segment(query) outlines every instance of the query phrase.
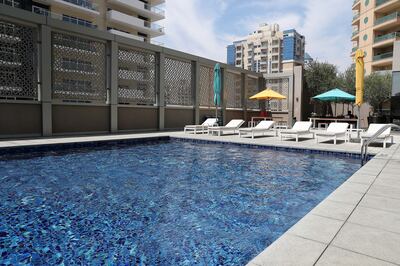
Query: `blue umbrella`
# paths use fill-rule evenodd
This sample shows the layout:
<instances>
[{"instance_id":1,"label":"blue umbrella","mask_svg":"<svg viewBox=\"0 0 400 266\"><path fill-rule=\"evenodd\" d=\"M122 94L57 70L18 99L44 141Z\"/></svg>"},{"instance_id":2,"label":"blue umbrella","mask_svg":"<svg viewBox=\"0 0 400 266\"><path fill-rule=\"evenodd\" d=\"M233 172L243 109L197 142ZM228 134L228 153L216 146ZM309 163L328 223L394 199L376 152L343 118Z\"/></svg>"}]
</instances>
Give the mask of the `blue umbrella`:
<instances>
[{"instance_id":1,"label":"blue umbrella","mask_svg":"<svg viewBox=\"0 0 400 266\"><path fill-rule=\"evenodd\" d=\"M216 118L218 118L217 112L218 108L218 106L221 106L221 70L220 65L221 64L217 63L214 68L214 103L216 107Z\"/></svg>"}]
</instances>

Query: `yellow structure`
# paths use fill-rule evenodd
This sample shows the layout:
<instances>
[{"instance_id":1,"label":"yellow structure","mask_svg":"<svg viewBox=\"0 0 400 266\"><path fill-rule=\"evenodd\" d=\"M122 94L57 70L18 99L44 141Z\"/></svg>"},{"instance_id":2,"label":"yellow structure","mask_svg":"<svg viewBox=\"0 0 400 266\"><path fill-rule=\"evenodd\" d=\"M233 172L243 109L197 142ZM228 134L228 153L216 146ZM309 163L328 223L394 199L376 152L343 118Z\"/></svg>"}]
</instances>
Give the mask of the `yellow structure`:
<instances>
[{"instance_id":1,"label":"yellow structure","mask_svg":"<svg viewBox=\"0 0 400 266\"><path fill-rule=\"evenodd\" d=\"M391 71L393 66L393 50L394 42L400 39L400 0L354 0L352 8L353 12L352 26L353 30L351 40L353 44L351 55L353 57L358 49L362 49L365 53L365 72L368 76L371 72L384 71Z\"/></svg>"},{"instance_id":2,"label":"yellow structure","mask_svg":"<svg viewBox=\"0 0 400 266\"><path fill-rule=\"evenodd\" d=\"M364 54L363 50L360 49L356 51L355 59L356 65L356 80L355 84L356 88L356 99L355 104L359 106L363 104L364 84Z\"/></svg>"}]
</instances>

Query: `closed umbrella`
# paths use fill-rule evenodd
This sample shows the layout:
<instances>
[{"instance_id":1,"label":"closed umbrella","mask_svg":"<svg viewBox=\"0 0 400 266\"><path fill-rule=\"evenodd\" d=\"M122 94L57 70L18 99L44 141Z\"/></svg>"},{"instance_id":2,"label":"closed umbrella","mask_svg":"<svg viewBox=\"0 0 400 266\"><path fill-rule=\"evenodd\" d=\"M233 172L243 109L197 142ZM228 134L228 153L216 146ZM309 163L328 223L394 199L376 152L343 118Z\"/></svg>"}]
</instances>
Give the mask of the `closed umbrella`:
<instances>
[{"instance_id":1,"label":"closed umbrella","mask_svg":"<svg viewBox=\"0 0 400 266\"><path fill-rule=\"evenodd\" d=\"M218 118L218 106L221 106L221 70L220 65L221 64L217 63L214 68L214 102L216 109L216 118Z\"/></svg>"},{"instance_id":2,"label":"closed umbrella","mask_svg":"<svg viewBox=\"0 0 400 266\"><path fill-rule=\"evenodd\" d=\"M356 83L356 99L355 103L358 107L358 117L357 128L359 128L360 120L359 122L360 116L360 107L363 103L364 85L364 59L365 55L363 51L359 48L356 52L355 56L356 66L356 80L355 85Z\"/></svg>"}]
</instances>

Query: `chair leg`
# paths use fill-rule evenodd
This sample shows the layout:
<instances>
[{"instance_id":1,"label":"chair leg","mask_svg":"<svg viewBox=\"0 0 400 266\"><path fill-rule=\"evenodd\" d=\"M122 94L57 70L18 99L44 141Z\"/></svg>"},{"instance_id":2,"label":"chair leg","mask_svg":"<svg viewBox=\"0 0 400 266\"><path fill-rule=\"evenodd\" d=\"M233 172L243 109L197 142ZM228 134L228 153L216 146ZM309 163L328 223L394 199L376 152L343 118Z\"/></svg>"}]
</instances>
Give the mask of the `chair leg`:
<instances>
[{"instance_id":1,"label":"chair leg","mask_svg":"<svg viewBox=\"0 0 400 266\"><path fill-rule=\"evenodd\" d=\"M252 131L252 139L254 139L254 131Z\"/></svg>"},{"instance_id":2,"label":"chair leg","mask_svg":"<svg viewBox=\"0 0 400 266\"><path fill-rule=\"evenodd\" d=\"M299 137L300 136L296 135L296 142L298 142Z\"/></svg>"},{"instance_id":3,"label":"chair leg","mask_svg":"<svg viewBox=\"0 0 400 266\"><path fill-rule=\"evenodd\" d=\"M387 144L386 146L387 139L385 138L383 141L383 148L386 148Z\"/></svg>"},{"instance_id":4,"label":"chair leg","mask_svg":"<svg viewBox=\"0 0 400 266\"><path fill-rule=\"evenodd\" d=\"M334 138L334 145L336 145L337 141L336 136Z\"/></svg>"}]
</instances>

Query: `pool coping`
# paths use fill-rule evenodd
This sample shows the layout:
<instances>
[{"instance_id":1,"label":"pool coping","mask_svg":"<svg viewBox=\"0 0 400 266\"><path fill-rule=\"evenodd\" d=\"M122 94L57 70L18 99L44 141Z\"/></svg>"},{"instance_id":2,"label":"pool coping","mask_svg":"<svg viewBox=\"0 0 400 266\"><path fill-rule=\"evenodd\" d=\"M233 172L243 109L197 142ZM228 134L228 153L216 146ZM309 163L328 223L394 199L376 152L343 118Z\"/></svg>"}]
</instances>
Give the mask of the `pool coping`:
<instances>
[{"instance_id":1,"label":"pool coping","mask_svg":"<svg viewBox=\"0 0 400 266\"><path fill-rule=\"evenodd\" d=\"M398 228L400 228L400 196L393 196L393 189L400 195L400 176L396 178L396 171L400 172L400 144L395 144L388 148L369 154L376 154L365 166L360 169L318 205L268 247L247 264L251 266L270 265L311 265L348 264L358 265L361 260L366 263L392 265L400 264L400 247L394 247L390 244L393 239L400 242L400 230L395 232L386 228L386 216L374 217L375 224L371 225L358 221L361 211L378 212L390 213L389 218L396 214ZM87 137L40 139L0 142L0 151L24 149L50 148L60 144L64 147L81 147L87 144L91 146L105 145L109 143L137 143L144 139L149 141L171 139L181 139L186 141L258 146L266 148L301 151L307 150L318 153L358 155L356 152L349 151L345 152L335 147L327 149L323 147L305 147L294 146L289 143L272 145L260 143L256 144L248 139L199 139L191 135L183 135L171 132L164 133L117 135L111 135ZM375 230L358 241L343 241L361 228L368 230ZM376 237L376 230L383 232L388 241L380 239L369 241L364 241L370 237ZM382 251L383 247L393 252L380 252L383 254L376 254L375 250ZM366 248L361 242L371 243ZM398 208L394 210L386 206L393 206ZM385 189L390 191L385 193ZM355 214L359 215L354 218Z\"/></svg>"}]
</instances>

